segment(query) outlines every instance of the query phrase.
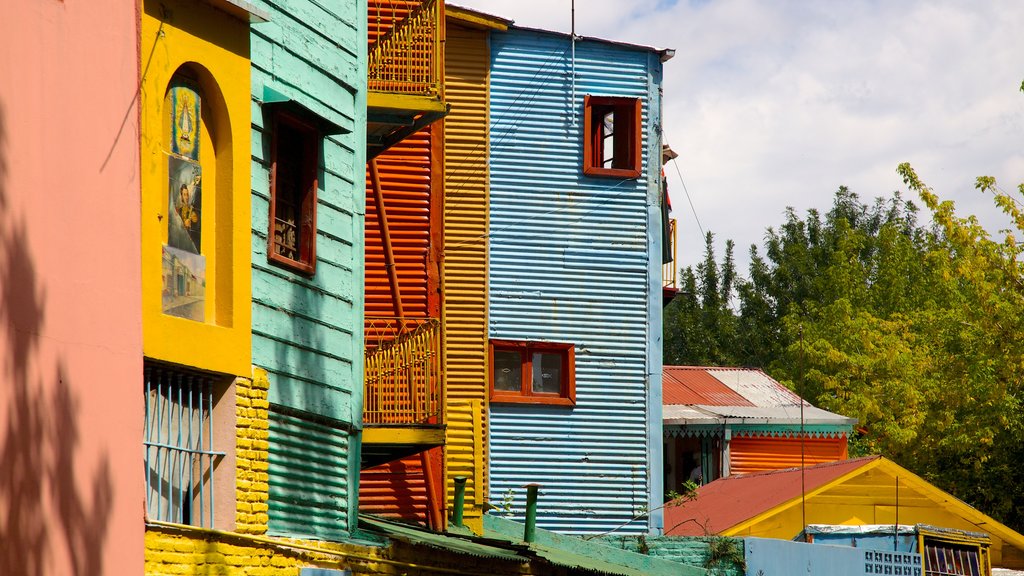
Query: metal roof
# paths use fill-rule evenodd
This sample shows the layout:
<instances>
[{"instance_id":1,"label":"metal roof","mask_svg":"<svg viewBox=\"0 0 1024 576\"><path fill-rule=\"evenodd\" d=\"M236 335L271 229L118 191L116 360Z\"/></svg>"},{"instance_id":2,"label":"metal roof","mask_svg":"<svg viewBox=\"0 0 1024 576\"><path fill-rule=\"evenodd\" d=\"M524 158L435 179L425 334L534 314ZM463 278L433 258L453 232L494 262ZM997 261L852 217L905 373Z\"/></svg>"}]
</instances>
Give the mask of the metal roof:
<instances>
[{"instance_id":1,"label":"metal roof","mask_svg":"<svg viewBox=\"0 0 1024 576\"><path fill-rule=\"evenodd\" d=\"M755 406L752 402L746 399L713 375L705 368L674 366L663 366L663 405L702 405L725 406Z\"/></svg>"},{"instance_id":2,"label":"metal roof","mask_svg":"<svg viewBox=\"0 0 1024 576\"><path fill-rule=\"evenodd\" d=\"M789 469L722 478L698 488L695 499L676 506L667 507L665 514L665 534L675 536L701 536L707 534L718 534L742 522L801 496L801 468ZM808 467L804 469L804 481L808 493L880 458L880 456L871 456Z\"/></svg>"},{"instance_id":3,"label":"metal roof","mask_svg":"<svg viewBox=\"0 0 1024 576\"><path fill-rule=\"evenodd\" d=\"M801 424L801 401L803 405L803 423L808 424L832 424L840 426L851 426L856 423L856 419L845 417L813 406L759 369L677 366L664 366L663 371L663 424L671 425L745 423L750 424Z\"/></svg>"},{"instance_id":4,"label":"metal roof","mask_svg":"<svg viewBox=\"0 0 1024 576\"><path fill-rule=\"evenodd\" d=\"M484 558L498 559L519 562L528 561L517 550L483 544L461 537L448 535L365 515L360 515L359 520L361 528L383 535L390 539L416 545L420 545L450 552Z\"/></svg>"}]
</instances>

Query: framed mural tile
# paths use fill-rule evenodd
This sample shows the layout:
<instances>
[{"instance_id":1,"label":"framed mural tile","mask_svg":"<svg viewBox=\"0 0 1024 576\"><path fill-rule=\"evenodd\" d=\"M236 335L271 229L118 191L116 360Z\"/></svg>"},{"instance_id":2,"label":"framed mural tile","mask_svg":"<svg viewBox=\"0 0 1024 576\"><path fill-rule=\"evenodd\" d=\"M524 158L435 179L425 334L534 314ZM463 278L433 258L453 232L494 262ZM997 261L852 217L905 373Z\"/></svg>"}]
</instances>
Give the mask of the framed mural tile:
<instances>
[{"instance_id":1,"label":"framed mural tile","mask_svg":"<svg viewBox=\"0 0 1024 576\"><path fill-rule=\"evenodd\" d=\"M201 110L201 100L197 91L186 85L179 85L171 88L169 94L171 119L171 153L193 160L199 160L199 146Z\"/></svg>"},{"instance_id":2,"label":"framed mural tile","mask_svg":"<svg viewBox=\"0 0 1024 576\"><path fill-rule=\"evenodd\" d=\"M201 322L205 322L205 277L206 261L204 256L164 245L162 256L162 310L164 314Z\"/></svg>"},{"instance_id":3,"label":"framed mural tile","mask_svg":"<svg viewBox=\"0 0 1024 576\"><path fill-rule=\"evenodd\" d=\"M169 155L168 164L168 246L196 254L201 254L202 220L201 214L202 198L202 172L200 164Z\"/></svg>"}]
</instances>

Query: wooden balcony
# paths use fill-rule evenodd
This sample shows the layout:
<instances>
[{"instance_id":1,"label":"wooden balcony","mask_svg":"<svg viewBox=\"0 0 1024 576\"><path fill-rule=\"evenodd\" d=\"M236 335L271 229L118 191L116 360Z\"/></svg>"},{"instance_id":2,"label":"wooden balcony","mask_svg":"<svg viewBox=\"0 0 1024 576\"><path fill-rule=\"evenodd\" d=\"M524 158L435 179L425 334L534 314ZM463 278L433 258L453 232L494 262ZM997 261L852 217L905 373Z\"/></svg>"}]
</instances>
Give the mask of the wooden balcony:
<instances>
[{"instance_id":1,"label":"wooden balcony","mask_svg":"<svg viewBox=\"0 0 1024 576\"><path fill-rule=\"evenodd\" d=\"M367 317L365 323L366 345L364 374L363 445L363 468L407 456L444 443L442 366L441 355L441 323L435 318L395 318Z\"/></svg>"},{"instance_id":2,"label":"wooden balcony","mask_svg":"<svg viewBox=\"0 0 1024 576\"><path fill-rule=\"evenodd\" d=\"M678 278L677 227L677 219L669 219L668 236L662 240L669 243L669 248L671 256L671 261L663 263L663 306L667 306L674 298L679 291Z\"/></svg>"},{"instance_id":3,"label":"wooden balcony","mask_svg":"<svg viewBox=\"0 0 1024 576\"><path fill-rule=\"evenodd\" d=\"M372 159L391 146L446 115L449 108L443 97L443 64L444 8L443 0L389 0L370 6L371 42L368 55L367 136L367 159Z\"/></svg>"}]
</instances>

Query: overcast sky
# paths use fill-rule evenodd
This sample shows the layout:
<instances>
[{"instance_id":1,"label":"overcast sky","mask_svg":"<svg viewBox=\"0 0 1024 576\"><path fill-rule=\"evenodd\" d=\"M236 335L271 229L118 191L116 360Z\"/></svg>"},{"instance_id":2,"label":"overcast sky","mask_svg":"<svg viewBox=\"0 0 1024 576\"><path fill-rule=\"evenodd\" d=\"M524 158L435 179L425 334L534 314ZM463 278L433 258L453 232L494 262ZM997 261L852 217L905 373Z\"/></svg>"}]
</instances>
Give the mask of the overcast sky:
<instances>
[{"instance_id":1,"label":"overcast sky","mask_svg":"<svg viewBox=\"0 0 1024 576\"><path fill-rule=\"evenodd\" d=\"M829 209L834 191L843 184L867 199L904 189L895 167L909 160L922 178L944 198L955 200L960 214L975 213L993 233L1007 226L1008 220L992 207L992 200L972 188L976 175L994 175L1003 189L1012 190L1024 180L1024 95L1019 91L1024 75L1024 1L848 0L823 1L723 0L577 0L576 33L675 49L677 55L665 65L665 130L703 230L715 232L720 247L726 238L734 239L745 276L749 244L761 242L766 227L780 224L785 207ZM513 19L518 25L570 31L570 0L454 0L458 4ZM703 241L674 167L667 167L675 217L680 221L681 265L694 265L703 253Z\"/></svg>"}]
</instances>

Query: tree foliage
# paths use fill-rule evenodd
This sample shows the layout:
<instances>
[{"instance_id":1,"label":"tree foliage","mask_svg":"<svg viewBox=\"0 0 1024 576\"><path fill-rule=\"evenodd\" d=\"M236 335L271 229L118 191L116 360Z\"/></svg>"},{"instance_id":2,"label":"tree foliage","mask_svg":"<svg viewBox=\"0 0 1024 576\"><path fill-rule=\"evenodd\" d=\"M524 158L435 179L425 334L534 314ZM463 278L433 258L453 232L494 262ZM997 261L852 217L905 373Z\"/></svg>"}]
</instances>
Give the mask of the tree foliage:
<instances>
[{"instance_id":1,"label":"tree foliage","mask_svg":"<svg viewBox=\"0 0 1024 576\"><path fill-rule=\"evenodd\" d=\"M859 433L853 444L854 453L882 453L973 504L1018 528L1024 526L1024 417L1020 407L1024 370L1024 277L1017 235L1024 231L1024 215L1013 197L999 189L991 178L979 178L977 188L992 195L1014 225L1000 240L992 239L973 217L964 218L920 181L907 164L898 169L909 189L919 196L930 217L925 225L918 221L918 209L897 193L867 204L847 188L840 188L828 213L811 210L802 216L789 208L782 226L767 229L763 248L752 247L748 279L735 275L731 243L721 264L716 264L710 234L703 263L682 273L683 291L666 311L665 363L760 366L815 404L859 419Z\"/></svg>"}]
</instances>

